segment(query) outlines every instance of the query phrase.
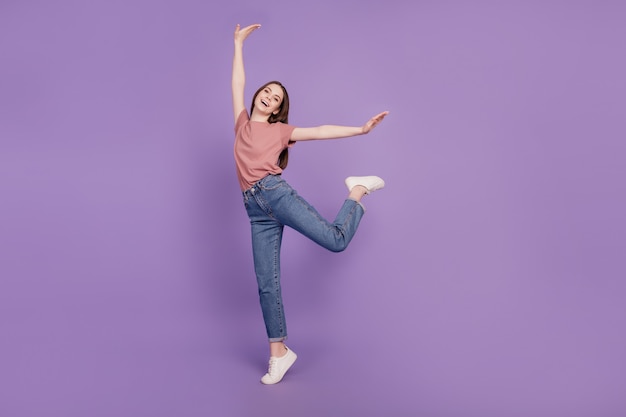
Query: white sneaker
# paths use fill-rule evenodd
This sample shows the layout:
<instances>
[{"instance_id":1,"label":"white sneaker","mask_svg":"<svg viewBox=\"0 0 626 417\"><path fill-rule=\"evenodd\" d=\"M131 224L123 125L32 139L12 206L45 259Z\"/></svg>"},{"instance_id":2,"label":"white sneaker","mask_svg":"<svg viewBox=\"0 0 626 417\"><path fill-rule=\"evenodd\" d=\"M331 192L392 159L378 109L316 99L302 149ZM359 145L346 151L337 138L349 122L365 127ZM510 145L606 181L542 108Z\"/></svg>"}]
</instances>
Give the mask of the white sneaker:
<instances>
[{"instance_id":1,"label":"white sneaker","mask_svg":"<svg viewBox=\"0 0 626 417\"><path fill-rule=\"evenodd\" d=\"M374 191L384 188L385 183L383 179L377 176L362 176L358 177L356 176L352 176L345 179L345 183L350 192L354 186L360 185L366 188L366 195Z\"/></svg>"},{"instance_id":2,"label":"white sneaker","mask_svg":"<svg viewBox=\"0 0 626 417\"><path fill-rule=\"evenodd\" d=\"M267 373L262 377L261 382L264 384L275 384L281 381L285 374L295 362L298 356L291 350L285 346L287 350L287 352L284 356L280 357L270 357L268 373Z\"/></svg>"}]
</instances>

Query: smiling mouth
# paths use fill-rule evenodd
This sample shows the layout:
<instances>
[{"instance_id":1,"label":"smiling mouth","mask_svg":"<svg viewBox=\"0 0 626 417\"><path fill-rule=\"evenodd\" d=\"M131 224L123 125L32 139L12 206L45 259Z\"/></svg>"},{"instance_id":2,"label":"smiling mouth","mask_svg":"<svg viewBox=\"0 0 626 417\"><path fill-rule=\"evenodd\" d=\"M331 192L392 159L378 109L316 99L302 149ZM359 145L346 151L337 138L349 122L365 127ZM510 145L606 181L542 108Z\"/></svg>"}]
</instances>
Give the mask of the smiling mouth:
<instances>
[{"instance_id":1,"label":"smiling mouth","mask_svg":"<svg viewBox=\"0 0 626 417\"><path fill-rule=\"evenodd\" d=\"M265 107L269 107L269 105L266 101L262 99L261 102Z\"/></svg>"}]
</instances>

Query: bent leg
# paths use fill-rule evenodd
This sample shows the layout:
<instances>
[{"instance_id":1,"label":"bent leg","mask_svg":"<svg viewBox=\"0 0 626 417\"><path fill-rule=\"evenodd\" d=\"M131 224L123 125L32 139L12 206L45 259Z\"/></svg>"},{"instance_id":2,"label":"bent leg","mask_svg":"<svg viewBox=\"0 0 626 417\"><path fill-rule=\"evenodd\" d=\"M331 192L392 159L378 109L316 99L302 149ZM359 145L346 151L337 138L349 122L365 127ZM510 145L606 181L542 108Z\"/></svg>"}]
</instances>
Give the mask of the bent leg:
<instances>
[{"instance_id":1,"label":"bent leg","mask_svg":"<svg viewBox=\"0 0 626 417\"><path fill-rule=\"evenodd\" d=\"M365 213L361 204L354 200L350 199L345 200L334 221L331 223L320 215L316 209L289 187L289 192L277 199L273 206L275 216L281 223L290 227L327 249L336 252L345 250L355 234L361 219Z\"/></svg>"}]
</instances>

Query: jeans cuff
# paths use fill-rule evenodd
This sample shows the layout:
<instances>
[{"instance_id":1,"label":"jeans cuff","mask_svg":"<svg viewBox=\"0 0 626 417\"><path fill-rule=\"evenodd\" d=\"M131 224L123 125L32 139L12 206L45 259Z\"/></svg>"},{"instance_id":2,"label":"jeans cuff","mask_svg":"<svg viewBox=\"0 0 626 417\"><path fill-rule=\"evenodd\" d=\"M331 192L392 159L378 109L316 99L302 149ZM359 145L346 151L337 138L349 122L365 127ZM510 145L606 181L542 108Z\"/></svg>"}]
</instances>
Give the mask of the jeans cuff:
<instances>
[{"instance_id":1,"label":"jeans cuff","mask_svg":"<svg viewBox=\"0 0 626 417\"><path fill-rule=\"evenodd\" d=\"M364 213L366 212L366 208L365 207L361 202L354 199L348 197L348 200L355 201L357 205L358 204L363 209Z\"/></svg>"},{"instance_id":2,"label":"jeans cuff","mask_svg":"<svg viewBox=\"0 0 626 417\"><path fill-rule=\"evenodd\" d=\"M287 336L282 336L284 337L273 338L269 338L269 342L271 343L276 342L281 342L287 339Z\"/></svg>"}]
</instances>

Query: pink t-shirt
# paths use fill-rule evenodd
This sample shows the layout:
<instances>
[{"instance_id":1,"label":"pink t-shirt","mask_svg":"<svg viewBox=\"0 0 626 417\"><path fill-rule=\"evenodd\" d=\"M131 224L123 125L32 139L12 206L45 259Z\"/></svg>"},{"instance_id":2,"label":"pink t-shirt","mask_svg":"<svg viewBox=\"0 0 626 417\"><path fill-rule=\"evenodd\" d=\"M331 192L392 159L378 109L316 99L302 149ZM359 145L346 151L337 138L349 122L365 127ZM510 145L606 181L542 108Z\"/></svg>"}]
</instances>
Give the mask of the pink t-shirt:
<instances>
[{"instance_id":1,"label":"pink t-shirt","mask_svg":"<svg viewBox=\"0 0 626 417\"><path fill-rule=\"evenodd\" d=\"M283 171L278 165L278 158L283 149L293 146L294 142L289 140L295 126L278 122L272 123L251 121L245 108L239 115L235 124L235 136L234 153L239 183L242 191L249 189L259 180L270 174L279 174Z\"/></svg>"}]
</instances>

